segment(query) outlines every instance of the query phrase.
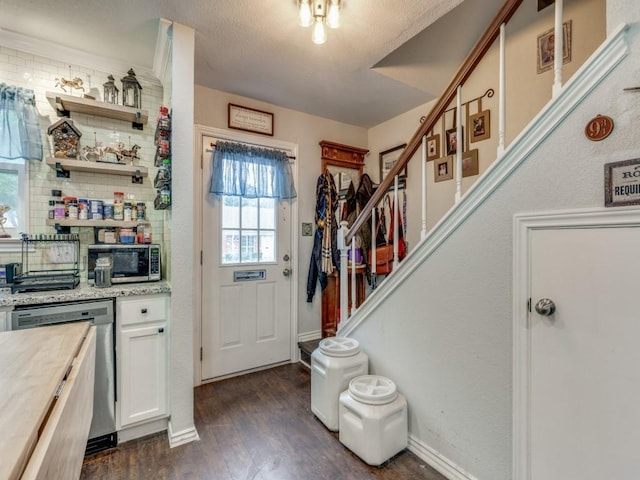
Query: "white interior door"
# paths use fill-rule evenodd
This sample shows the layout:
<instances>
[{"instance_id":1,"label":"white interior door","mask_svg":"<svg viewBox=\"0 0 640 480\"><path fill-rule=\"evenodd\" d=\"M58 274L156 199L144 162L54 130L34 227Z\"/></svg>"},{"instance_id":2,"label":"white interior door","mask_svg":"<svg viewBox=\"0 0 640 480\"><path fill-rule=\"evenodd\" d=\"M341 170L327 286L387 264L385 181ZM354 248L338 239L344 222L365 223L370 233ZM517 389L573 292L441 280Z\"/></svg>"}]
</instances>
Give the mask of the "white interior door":
<instances>
[{"instance_id":1,"label":"white interior door","mask_svg":"<svg viewBox=\"0 0 640 480\"><path fill-rule=\"evenodd\" d=\"M528 448L520 457L521 465L514 465L518 480L600 480L604 479L633 480L640 478L640 350L638 343L640 324L636 301L638 294L637 273L640 269L640 257L637 253L640 242L640 228L636 226L613 225L606 228L591 227L530 229L528 234L531 311L527 321L515 327L527 331L519 335L523 340L522 356L529 379L522 404L529 404L519 418L526 426L523 439L515 439ZM554 302L555 312L548 316L535 310L536 303L545 297ZM523 463L529 463L529 468L521 469Z\"/></svg>"},{"instance_id":2,"label":"white interior door","mask_svg":"<svg viewBox=\"0 0 640 480\"><path fill-rule=\"evenodd\" d=\"M212 137L204 137L202 229L203 256L202 261L202 379L207 380L291 360L292 301L291 252L291 204L288 200L262 199L245 199L238 197L211 197L207 194L211 172L211 144L217 140Z\"/></svg>"}]
</instances>

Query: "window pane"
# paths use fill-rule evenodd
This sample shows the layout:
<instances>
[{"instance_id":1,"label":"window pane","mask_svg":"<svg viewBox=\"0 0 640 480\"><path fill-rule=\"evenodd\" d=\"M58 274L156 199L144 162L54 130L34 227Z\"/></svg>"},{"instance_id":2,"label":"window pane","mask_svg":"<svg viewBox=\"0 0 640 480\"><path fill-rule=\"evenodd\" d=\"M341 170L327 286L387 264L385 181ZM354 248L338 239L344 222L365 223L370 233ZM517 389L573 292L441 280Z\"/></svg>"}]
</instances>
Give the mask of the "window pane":
<instances>
[{"instance_id":1,"label":"window pane","mask_svg":"<svg viewBox=\"0 0 640 480\"><path fill-rule=\"evenodd\" d=\"M241 263L251 263L258 262L258 232L255 230L242 230L241 239Z\"/></svg>"},{"instance_id":2,"label":"window pane","mask_svg":"<svg viewBox=\"0 0 640 480\"><path fill-rule=\"evenodd\" d=\"M240 232L237 230L222 230L221 254L222 264L240 263Z\"/></svg>"},{"instance_id":3,"label":"window pane","mask_svg":"<svg viewBox=\"0 0 640 480\"><path fill-rule=\"evenodd\" d=\"M222 228L240 228L240 222L239 224L240 216L240 197L228 196L223 196L222 201L223 210L222 211Z\"/></svg>"},{"instance_id":4,"label":"window pane","mask_svg":"<svg viewBox=\"0 0 640 480\"><path fill-rule=\"evenodd\" d=\"M260 229L275 229L276 209L276 204L275 199L267 198L260 198Z\"/></svg>"},{"instance_id":5,"label":"window pane","mask_svg":"<svg viewBox=\"0 0 640 480\"><path fill-rule=\"evenodd\" d=\"M258 199L254 198L242 198L242 229L249 228L254 229L258 228Z\"/></svg>"},{"instance_id":6,"label":"window pane","mask_svg":"<svg viewBox=\"0 0 640 480\"><path fill-rule=\"evenodd\" d=\"M274 262L276 253L275 242L275 231L260 231L260 262Z\"/></svg>"},{"instance_id":7,"label":"window pane","mask_svg":"<svg viewBox=\"0 0 640 480\"><path fill-rule=\"evenodd\" d=\"M3 215L6 220L3 226L7 228L16 228L18 225L18 212L20 203L19 194L19 176L17 171L13 170L8 170L2 169L0 172L0 205L5 204L12 208Z\"/></svg>"}]
</instances>

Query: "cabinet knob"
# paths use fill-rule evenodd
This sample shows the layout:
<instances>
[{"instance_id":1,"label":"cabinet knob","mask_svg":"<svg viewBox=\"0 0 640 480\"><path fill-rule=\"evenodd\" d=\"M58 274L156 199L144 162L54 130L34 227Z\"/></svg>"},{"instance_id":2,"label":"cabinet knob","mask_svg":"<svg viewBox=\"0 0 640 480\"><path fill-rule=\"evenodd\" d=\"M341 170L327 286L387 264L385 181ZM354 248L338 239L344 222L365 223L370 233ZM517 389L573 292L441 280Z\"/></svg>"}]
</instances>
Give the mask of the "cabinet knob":
<instances>
[{"instance_id":1,"label":"cabinet knob","mask_svg":"<svg viewBox=\"0 0 640 480\"><path fill-rule=\"evenodd\" d=\"M164 328L162 327L158 329L158 333L164 333Z\"/></svg>"},{"instance_id":2,"label":"cabinet knob","mask_svg":"<svg viewBox=\"0 0 640 480\"><path fill-rule=\"evenodd\" d=\"M148 313L148 309L146 308L142 308L141 310L141 314L146 314Z\"/></svg>"}]
</instances>

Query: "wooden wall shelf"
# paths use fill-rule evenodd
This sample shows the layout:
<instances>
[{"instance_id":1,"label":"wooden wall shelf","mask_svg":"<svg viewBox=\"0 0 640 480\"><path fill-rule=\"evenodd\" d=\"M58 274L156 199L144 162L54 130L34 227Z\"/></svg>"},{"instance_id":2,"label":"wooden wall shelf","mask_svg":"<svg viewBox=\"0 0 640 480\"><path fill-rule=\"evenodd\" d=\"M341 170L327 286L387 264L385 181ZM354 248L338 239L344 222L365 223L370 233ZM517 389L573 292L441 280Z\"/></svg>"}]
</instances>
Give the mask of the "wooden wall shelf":
<instances>
[{"instance_id":1,"label":"wooden wall shelf","mask_svg":"<svg viewBox=\"0 0 640 480\"><path fill-rule=\"evenodd\" d=\"M139 225L149 225L150 221L137 221L101 220L89 220L67 219L57 218L59 219L46 219L46 226L75 227L101 227L124 228L131 228L136 227Z\"/></svg>"},{"instance_id":2,"label":"wooden wall shelf","mask_svg":"<svg viewBox=\"0 0 640 480\"><path fill-rule=\"evenodd\" d=\"M74 112L104 117L119 120L132 122L132 127L141 130L143 125L148 123L148 112L145 110L138 110L134 108L122 106L84 98L66 95L56 92L46 92L46 97L51 104L60 116L69 116L69 112Z\"/></svg>"},{"instance_id":3,"label":"wooden wall shelf","mask_svg":"<svg viewBox=\"0 0 640 480\"><path fill-rule=\"evenodd\" d=\"M71 171L105 174L125 176L132 176L132 183L142 183L142 179L148 176L148 168L138 165L125 165L121 164L92 162L73 159L46 157L46 163L57 171L57 176L68 178Z\"/></svg>"}]
</instances>

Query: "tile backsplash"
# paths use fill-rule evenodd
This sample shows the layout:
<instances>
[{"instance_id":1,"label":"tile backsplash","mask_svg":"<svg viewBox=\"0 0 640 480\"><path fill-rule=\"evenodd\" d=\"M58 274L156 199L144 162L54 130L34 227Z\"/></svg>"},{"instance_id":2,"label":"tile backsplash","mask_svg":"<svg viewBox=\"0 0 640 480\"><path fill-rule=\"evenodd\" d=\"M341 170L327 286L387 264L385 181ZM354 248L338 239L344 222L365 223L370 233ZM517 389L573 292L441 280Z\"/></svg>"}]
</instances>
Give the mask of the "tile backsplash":
<instances>
[{"instance_id":1,"label":"tile backsplash","mask_svg":"<svg viewBox=\"0 0 640 480\"><path fill-rule=\"evenodd\" d=\"M71 118L75 125L82 133L81 146L93 146L100 141L105 147L113 143L115 133L127 149L136 144L140 146L137 164L147 167L149 172L142 185L133 184L130 176L89 173L72 171L68 179L57 177L55 169L47 165L44 158L42 162L34 161L29 163L29 234L46 234L55 233L54 228L46 225L52 189L61 190L63 196L72 196L80 198L113 199L113 191L120 191L135 198L136 202L145 201L147 218L151 223L153 241L164 245L164 256L168 255L164 239L166 229L165 222L166 212L154 210L153 203L156 193L153 182L158 170L154 165L156 119L163 99L163 87L159 84L153 84L139 79L142 86L142 109L148 112L149 120L142 131L133 129L130 122L71 112ZM46 92L55 92L66 95L80 96L82 92L77 90L64 92L60 87L56 87L56 79L63 77L67 79L78 77L82 79L85 93L92 95L100 102L103 98L103 83L107 82L108 75L113 74L117 88L122 91L120 80L127 72L104 72L66 63L0 46L0 82L34 90L44 149L44 157L53 156L53 147L46 128L60 119L46 96ZM86 255L86 245L94 242L94 228L72 227L71 231L81 235L81 255ZM0 263L18 260L15 253L0 253ZM162 262L167 266L166 257Z\"/></svg>"}]
</instances>

